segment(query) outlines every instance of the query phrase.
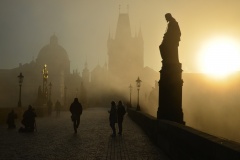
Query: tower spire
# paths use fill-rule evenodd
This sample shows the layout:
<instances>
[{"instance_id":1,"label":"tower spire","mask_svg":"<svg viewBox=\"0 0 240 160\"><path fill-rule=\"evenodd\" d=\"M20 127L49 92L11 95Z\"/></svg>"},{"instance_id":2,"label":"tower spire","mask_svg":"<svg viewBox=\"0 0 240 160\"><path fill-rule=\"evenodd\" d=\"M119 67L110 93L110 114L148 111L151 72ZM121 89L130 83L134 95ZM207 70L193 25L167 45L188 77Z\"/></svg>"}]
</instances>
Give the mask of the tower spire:
<instances>
[{"instance_id":1,"label":"tower spire","mask_svg":"<svg viewBox=\"0 0 240 160\"><path fill-rule=\"evenodd\" d=\"M120 37L120 39L124 38L125 39L129 39L131 36L131 31L130 22L129 15L126 13L122 13L120 14L119 15L117 25L116 33L115 35L115 39L119 39Z\"/></svg>"}]
</instances>

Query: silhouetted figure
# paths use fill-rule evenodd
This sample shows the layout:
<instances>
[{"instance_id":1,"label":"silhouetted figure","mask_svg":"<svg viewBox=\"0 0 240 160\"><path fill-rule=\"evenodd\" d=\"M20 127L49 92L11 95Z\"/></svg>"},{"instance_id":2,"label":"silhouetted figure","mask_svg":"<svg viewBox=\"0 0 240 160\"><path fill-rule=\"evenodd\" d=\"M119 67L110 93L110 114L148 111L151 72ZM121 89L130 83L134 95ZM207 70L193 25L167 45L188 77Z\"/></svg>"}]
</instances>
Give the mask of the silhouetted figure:
<instances>
[{"instance_id":1,"label":"silhouetted figure","mask_svg":"<svg viewBox=\"0 0 240 160\"><path fill-rule=\"evenodd\" d=\"M116 104L113 100L111 103L111 107L110 111L107 111L111 114L109 116L110 126L112 129L112 137L115 137L116 135L115 123L117 123L117 111Z\"/></svg>"},{"instance_id":2,"label":"silhouetted figure","mask_svg":"<svg viewBox=\"0 0 240 160\"><path fill-rule=\"evenodd\" d=\"M181 32L178 23L172 16L170 13L166 13L168 14L165 14L166 22L167 20L168 24L166 32L164 35L163 40L160 46L159 47L162 59L163 59L163 63L179 63L178 54L178 48L181 35Z\"/></svg>"},{"instance_id":3,"label":"silhouetted figure","mask_svg":"<svg viewBox=\"0 0 240 160\"><path fill-rule=\"evenodd\" d=\"M78 98L75 98L73 103L71 104L70 109L71 115L72 113L71 117L73 124L74 132L77 133L77 128L79 127L80 121L80 117L82 113L82 106L80 102L79 103Z\"/></svg>"},{"instance_id":4,"label":"silhouetted figure","mask_svg":"<svg viewBox=\"0 0 240 160\"><path fill-rule=\"evenodd\" d=\"M24 126L24 128L21 127L19 130L19 132L33 132L35 128L36 124L35 120L36 114L34 110L30 104L28 108L25 112L24 111L22 123Z\"/></svg>"},{"instance_id":5,"label":"silhouetted figure","mask_svg":"<svg viewBox=\"0 0 240 160\"><path fill-rule=\"evenodd\" d=\"M52 105L53 105L51 100L49 100L47 104L48 110L48 115L51 115L52 111Z\"/></svg>"},{"instance_id":6,"label":"silhouetted figure","mask_svg":"<svg viewBox=\"0 0 240 160\"><path fill-rule=\"evenodd\" d=\"M117 114L118 122L117 120L118 124L119 131L118 134L121 135L122 135L122 125L124 116L126 112L124 105L123 106L122 101L119 101L118 103L117 110Z\"/></svg>"},{"instance_id":7,"label":"silhouetted figure","mask_svg":"<svg viewBox=\"0 0 240 160\"><path fill-rule=\"evenodd\" d=\"M163 41L159 47L162 60L162 69L160 70L159 91L159 95L157 117L159 119L163 119L185 124L183 120L182 103L182 88L183 84L182 75L181 63L179 63L178 53L178 49L181 33L179 26L177 22L169 12L165 16L167 23L168 21L168 26L166 32L163 37Z\"/></svg>"},{"instance_id":8,"label":"silhouetted figure","mask_svg":"<svg viewBox=\"0 0 240 160\"><path fill-rule=\"evenodd\" d=\"M57 100L55 104L56 116L58 117L60 114L61 105L59 101Z\"/></svg>"},{"instance_id":9,"label":"silhouetted figure","mask_svg":"<svg viewBox=\"0 0 240 160\"><path fill-rule=\"evenodd\" d=\"M8 129L12 129L16 128L15 121L16 118L17 120L17 115L14 111L13 109L8 115L7 119Z\"/></svg>"}]
</instances>

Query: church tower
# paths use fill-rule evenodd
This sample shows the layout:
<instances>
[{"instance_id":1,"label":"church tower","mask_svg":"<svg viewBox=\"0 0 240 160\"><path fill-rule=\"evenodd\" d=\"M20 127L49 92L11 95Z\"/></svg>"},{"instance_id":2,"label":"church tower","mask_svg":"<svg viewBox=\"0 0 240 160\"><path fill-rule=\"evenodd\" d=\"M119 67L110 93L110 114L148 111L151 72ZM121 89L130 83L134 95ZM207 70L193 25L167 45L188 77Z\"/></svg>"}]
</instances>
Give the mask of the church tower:
<instances>
[{"instance_id":1,"label":"church tower","mask_svg":"<svg viewBox=\"0 0 240 160\"><path fill-rule=\"evenodd\" d=\"M120 13L118 19L116 31L115 36L113 39L110 34L110 32L107 43L108 51L108 68L111 75L122 80L130 81L128 80L131 79L135 79L142 69L143 69L144 65L144 61L143 63L144 56L143 39L141 29L140 29L139 33L132 37L131 33L131 29L129 16L128 13Z\"/></svg>"}]
</instances>

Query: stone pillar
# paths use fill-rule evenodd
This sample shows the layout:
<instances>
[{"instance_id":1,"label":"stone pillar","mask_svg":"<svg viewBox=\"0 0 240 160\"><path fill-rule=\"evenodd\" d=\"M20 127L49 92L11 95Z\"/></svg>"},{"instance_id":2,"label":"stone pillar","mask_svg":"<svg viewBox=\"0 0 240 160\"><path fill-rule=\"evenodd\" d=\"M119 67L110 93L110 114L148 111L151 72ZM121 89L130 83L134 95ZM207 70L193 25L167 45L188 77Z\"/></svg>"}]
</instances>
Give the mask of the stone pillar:
<instances>
[{"instance_id":1,"label":"stone pillar","mask_svg":"<svg viewBox=\"0 0 240 160\"><path fill-rule=\"evenodd\" d=\"M162 68L160 72L159 89L159 105L157 113L157 118L159 119L163 119L172 121L177 122L182 124L186 124L183 120L182 103L182 88L183 84L182 75L181 63L166 63L162 62Z\"/></svg>"}]
</instances>

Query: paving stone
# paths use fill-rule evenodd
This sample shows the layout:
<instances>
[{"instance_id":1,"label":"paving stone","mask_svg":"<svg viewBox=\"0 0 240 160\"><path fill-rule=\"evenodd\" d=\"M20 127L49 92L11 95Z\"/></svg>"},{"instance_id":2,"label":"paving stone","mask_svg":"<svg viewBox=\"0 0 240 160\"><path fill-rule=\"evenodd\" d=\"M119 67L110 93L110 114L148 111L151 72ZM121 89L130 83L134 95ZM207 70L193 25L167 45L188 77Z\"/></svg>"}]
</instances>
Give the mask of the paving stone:
<instances>
[{"instance_id":1,"label":"paving stone","mask_svg":"<svg viewBox=\"0 0 240 160\"><path fill-rule=\"evenodd\" d=\"M80 126L76 135L74 132L69 112L62 112L58 118L54 115L50 117L36 118L37 126L37 130L33 133L18 133L18 129L12 130L8 130L6 125L0 125L0 160L10 160L8 159L16 160L20 159L29 160L93 160L169 160L165 154L157 147L151 143L151 142L144 132L126 115L124 118L123 127L123 135L121 136L111 137L111 130L108 119L108 108L90 108L83 111ZM17 128L20 128L21 124L17 123Z\"/></svg>"}]
</instances>

